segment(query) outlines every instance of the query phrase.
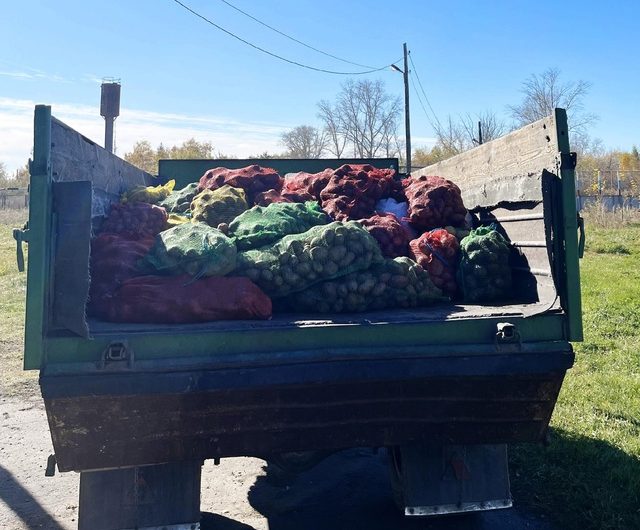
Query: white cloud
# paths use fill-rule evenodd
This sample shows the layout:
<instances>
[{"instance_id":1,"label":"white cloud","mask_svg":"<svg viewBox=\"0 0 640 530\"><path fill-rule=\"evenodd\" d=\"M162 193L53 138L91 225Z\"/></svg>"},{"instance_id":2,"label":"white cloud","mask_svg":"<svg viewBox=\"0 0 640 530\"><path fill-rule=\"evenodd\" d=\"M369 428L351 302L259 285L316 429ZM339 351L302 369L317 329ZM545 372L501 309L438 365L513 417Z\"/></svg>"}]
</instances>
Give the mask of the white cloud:
<instances>
[{"instance_id":1,"label":"white cloud","mask_svg":"<svg viewBox=\"0 0 640 530\"><path fill-rule=\"evenodd\" d=\"M280 134L291 126L284 124L276 124L256 122L245 122L217 116L195 116L173 113L164 113L122 108L115 128L117 153L121 155L131 149L136 141L146 139L154 146L162 143L168 147L193 137L200 141L210 141L219 152L244 157L265 151L283 151L278 139ZM30 155L33 142L33 111L37 101L0 97L0 159L11 172L23 165ZM52 114L82 134L102 145L104 137L104 122L97 106L61 104L53 103Z\"/></svg>"}]
</instances>

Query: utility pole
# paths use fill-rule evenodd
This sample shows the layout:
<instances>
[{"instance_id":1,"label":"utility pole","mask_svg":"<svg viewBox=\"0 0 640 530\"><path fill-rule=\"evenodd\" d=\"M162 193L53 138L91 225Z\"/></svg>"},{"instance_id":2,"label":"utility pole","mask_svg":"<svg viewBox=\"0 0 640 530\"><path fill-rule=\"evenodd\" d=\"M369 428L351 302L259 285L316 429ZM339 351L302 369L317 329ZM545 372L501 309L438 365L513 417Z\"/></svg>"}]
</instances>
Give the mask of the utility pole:
<instances>
[{"instance_id":1,"label":"utility pole","mask_svg":"<svg viewBox=\"0 0 640 530\"><path fill-rule=\"evenodd\" d=\"M404 72L403 72L405 96L405 125L406 147L406 172L408 176L411 172L411 146L410 123L409 98L409 76L408 59L407 44L403 43L404 67Z\"/></svg>"},{"instance_id":2,"label":"utility pole","mask_svg":"<svg viewBox=\"0 0 640 530\"><path fill-rule=\"evenodd\" d=\"M403 74L405 102L405 133L406 155L406 170L407 176L411 171L411 146L410 123L409 98L409 79L408 56L407 45L405 42L403 45L404 71L394 64L390 64L390 68Z\"/></svg>"}]
</instances>

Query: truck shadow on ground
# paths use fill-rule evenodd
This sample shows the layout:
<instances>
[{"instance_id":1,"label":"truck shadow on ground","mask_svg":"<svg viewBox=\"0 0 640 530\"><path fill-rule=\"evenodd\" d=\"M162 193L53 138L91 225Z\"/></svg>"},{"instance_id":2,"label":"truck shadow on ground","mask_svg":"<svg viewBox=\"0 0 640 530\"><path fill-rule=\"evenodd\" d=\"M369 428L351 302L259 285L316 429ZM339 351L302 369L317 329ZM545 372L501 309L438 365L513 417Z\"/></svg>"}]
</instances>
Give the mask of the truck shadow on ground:
<instances>
[{"instance_id":1,"label":"truck shadow on ground","mask_svg":"<svg viewBox=\"0 0 640 530\"><path fill-rule=\"evenodd\" d=\"M383 451L376 453L368 449L354 449L332 455L314 468L297 476L288 485L272 484L267 467L267 475L259 477L249 493L249 501L254 508L268 519L270 530L328 530L352 529L383 530L415 530L419 529L440 530L504 530L510 529L552 530L547 523L536 524L532 519L522 517L513 510L481 514L469 514L449 516L435 519L407 518L400 513L393 500L389 478L387 454ZM510 519L509 524L499 524L500 519Z\"/></svg>"},{"instance_id":2,"label":"truck shadow on ground","mask_svg":"<svg viewBox=\"0 0 640 530\"><path fill-rule=\"evenodd\" d=\"M21 519L28 528L45 528L49 530L62 530L62 526L59 525L49 512L38 503L37 499L16 480L12 473L0 465L0 500ZM0 521L0 526L3 526L2 521Z\"/></svg>"},{"instance_id":3,"label":"truck shadow on ground","mask_svg":"<svg viewBox=\"0 0 640 530\"><path fill-rule=\"evenodd\" d=\"M593 513L594 509L604 510L604 504L598 504L597 498L602 496L601 503L606 503L609 498L627 512L619 518L620 528L638 528L637 501L640 492L619 482L620 477L608 467L628 469L628 476L640 476L640 462L619 449L605 442L554 430L550 448L529 444L512 448L512 491L516 508L458 516L450 516L433 519L413 519L402 516L395 505L390 487L387 454L382 451L377 454L368 449L354 449L334 454L310 470L283 480L282 475L271 473L266 465L267 474L258 476L248 495L249 504L266 519L270 530L418 530L556 530L564 527L563 518L554 516L555 511L548 517L528 511L522 505L530 495L537 497L547 495L559 500L548 509L561 511L577 498L570 490L573 484L581 493L582 502L590 505L590 509L572 509L569 528L593 528L593 521L606 514ZM203 514L202 530L252 530L252 526L215 514ZM593 465L598 467L598 488L589 493L584 474Z\"/></svg>"}]
</instances>

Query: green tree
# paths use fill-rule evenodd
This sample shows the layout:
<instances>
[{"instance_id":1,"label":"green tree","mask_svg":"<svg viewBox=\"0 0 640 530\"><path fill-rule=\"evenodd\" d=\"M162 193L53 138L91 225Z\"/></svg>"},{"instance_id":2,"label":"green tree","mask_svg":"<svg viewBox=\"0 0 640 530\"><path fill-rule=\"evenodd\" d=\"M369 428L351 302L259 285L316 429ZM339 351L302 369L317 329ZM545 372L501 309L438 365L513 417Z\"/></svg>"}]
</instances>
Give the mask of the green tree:
<instances>
[{"instance_id":1,"label":"green tree","mask_svg":"<svg viewBox=\"0 0 640 530\"><path fill-rule=\"evenodd\" d=\"M132 151L124 154L124 159L132 164L149 173L155 174L157 171L159 159L200 159L223 158L234 158L231 156L227 156L220 153L214 153L214 149L211 142L199 142L194 137L183 142L179 145L175 145L167 148L161 143L158 147L154 149L148 140L141 140L135 143Z\"/></svg>"}]
</instances>

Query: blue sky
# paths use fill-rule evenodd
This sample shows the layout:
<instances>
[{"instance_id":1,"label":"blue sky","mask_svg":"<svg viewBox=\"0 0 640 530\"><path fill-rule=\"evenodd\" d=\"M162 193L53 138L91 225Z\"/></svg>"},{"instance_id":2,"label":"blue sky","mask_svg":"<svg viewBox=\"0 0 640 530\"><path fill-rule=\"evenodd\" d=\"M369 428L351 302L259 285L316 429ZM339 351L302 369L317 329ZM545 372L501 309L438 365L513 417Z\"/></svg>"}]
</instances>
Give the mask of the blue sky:
<instances>
[{"instance_id":1,"label":"blue sky","mask_svg":"<svg viewBox=\"0 0 640 530\"><path fill-rule=\"evenodd\" d=\"M108 2L22 0L2 3L0 21L0 158L11 170L28 158L32 142L32 108L35 103L52 104L54 114L96 141L102 138L103 123L98 114L100 78L115 77L122 79L122 112L116 123L116 146L121 154L140 138L172 145L192 136L211 141L222 152L243 156L267 150L277 152L279 133L297 124L317 124L316 102L334 97L347 77L310 71L273 59L229 37L186 12L172 0L112 0ZM559 67L564 80L582 79L593 84L585 106L601 118L590 132L608 147L627 149L640 142L640 69L637 64L639 51L640 2L552 1L424 1L408 2L311 0L228 0L241 9L315 47L359 63L381 67L401 57L403 41L408 43L416 69L438 117L491 110L507 117L506 105L519 102L521 81L550 67ZM218 0L182 0L189 6L251 42L291 59L322 68L344 71L360 69L318 54L264 28ZM412 92L412 133L415 145L429 145L434 132ZM402 76L389 68L368 77L383 79L389 92L402 96Z\"/></svg>"}]
</instances>

